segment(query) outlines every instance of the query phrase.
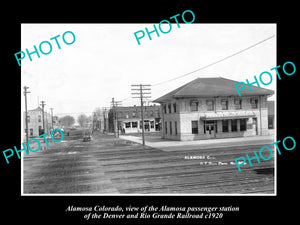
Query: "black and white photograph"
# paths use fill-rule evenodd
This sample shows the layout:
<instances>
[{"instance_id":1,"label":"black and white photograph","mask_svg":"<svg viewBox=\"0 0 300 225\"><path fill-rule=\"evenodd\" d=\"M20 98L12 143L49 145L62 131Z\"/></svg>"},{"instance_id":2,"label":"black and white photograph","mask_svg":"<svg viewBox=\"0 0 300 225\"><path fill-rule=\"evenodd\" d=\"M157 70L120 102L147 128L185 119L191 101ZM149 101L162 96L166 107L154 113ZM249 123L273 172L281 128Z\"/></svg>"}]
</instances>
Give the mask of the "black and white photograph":
<instances>
[{"instance_id":1,"label":"black and white photograph","mask_svg":"<svg viewBox=\"0 0 300 225\"><path fill-rule=\"evenodd\" d=\"M278 64L276 57L277 23L192 23L191 11L186 11L185 18L180 16L176 22L170 19L155 25L150 23L82 23L78 24L30 23L21 24L21 51L16 57L16 66L21 63L21 139L28 149L28 154L21 154L21 196L57 196L122 195L148 196L159 195L182 196L188 195L213 196L244 196L251 195L275 196L277 192L277 150L272 143L276 142L277 77L275 68ZM286 73L293 71L293 63L285 63ZM286 140L286 146L291 147L290 140Z\"/></svg>"},{"instance_id":2,"label":"black and white photograph","mask_svg":"<svg viewBox=\"0 0 300 225\"><path fill-rule=\"evenodd\" d=\"M280 221L297 221L298 208L296 200L298 194L297 175L299 160L297 146L297 65L297 5L290 2L272 3L237 3L226 2L195 2L194 7L190 4L142 2L114 2L112 7L106 2L74 2L38 4L27 2L23 5L14 3L3 8L2 51L2 77L0 161L2 202L1 206L2 224L28 223L33 224L156 224L268 224Z\"/></svg>"}]
</instances>

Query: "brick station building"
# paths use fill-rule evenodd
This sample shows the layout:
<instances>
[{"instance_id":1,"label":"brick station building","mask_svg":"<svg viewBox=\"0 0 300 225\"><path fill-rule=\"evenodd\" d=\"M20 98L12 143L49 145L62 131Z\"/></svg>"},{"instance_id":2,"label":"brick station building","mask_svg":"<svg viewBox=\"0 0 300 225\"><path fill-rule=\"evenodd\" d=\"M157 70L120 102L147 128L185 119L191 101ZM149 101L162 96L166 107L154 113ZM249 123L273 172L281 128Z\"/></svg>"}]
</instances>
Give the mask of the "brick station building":
<instances>
[{"instance_id":1,"label":"brick station building","mask_svg":"<svg viewBox=\"0 0 300 225\"><path fill-rule=\"evenodd\" d=\"M161 104L162 133L162 137L166 139L181 140L192 140L218 138L240 137L245 136L268 135L268 117L267 98L275 93L274 91L256 86L251 86L253 91L244 89L240 98L234 85L239 81L232 80L219 77L214 78L198 78L162 96L154 101Z\"/></svg>"}]
</instances>

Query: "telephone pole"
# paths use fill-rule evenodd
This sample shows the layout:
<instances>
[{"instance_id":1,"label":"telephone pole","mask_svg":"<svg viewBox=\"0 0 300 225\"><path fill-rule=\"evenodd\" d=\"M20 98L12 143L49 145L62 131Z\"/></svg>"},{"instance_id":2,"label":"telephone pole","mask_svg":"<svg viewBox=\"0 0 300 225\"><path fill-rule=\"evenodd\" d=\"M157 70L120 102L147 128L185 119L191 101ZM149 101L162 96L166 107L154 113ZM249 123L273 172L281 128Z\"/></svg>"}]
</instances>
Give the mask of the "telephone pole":
<instances>
[{"instance_id":1,"label":"telephone pole","mask_svg":"<svg viewBox=\"0 0 300 225\"><path fill-rule=\"evenodd\" d=\"M121 105L121 101L115 101L113 97L112 99L112 103L111 101L113 109L114 128L114 131L115 137L119 137L118 121L118 118L116 110L117 110L117 107Z\"/></svg>"},{"instance_id":2,"label":"telephone pole","mask_svg":"<svg viewBox=\"0 0 300 225\"><path fill-rule=\"evenodd\" d=\"M103 118L104 124L103 122L104 125L103 130L106 134L106 132L108 128L107 124L106 111L108 109L104 108L103 109Z\"/></svg>"},{"instance_id":3,"label":"telephone pole","mask_svg":"<svg viewBox=\"0 0 300 225\"><path fill-rule=\"evenodd\" d=\"M150 84L138 84L136 85L131 85L131 90L136 92L131 93L134 95L140 95L138 96L133 96L133 98L140 98L141 104L141 108L142 130L142 142L143 146L145 146L145 142L144 129L145 128L144 123L144 114L143 99L150 98L152 97L148 95L151 94L151 86ZM149 92L144 92L147 91Z\"/></svg>"},{"instance_id":4,"label":"telephone pole","mask_svg":"<svg viewBox=\"0 0 300 225\"><path fill-rule=\"evenodd\" d=\"M31 92L28 91L26 90L30 88L26 86L22 87L24 88L24 93L23 91L25 98L25 116L26 132L26 144L28 141L28 119L27 104L27 94Z\"/></svg>"},{"instance_id":5,"label":"telephone pole","mask_svg":"<svg viewBox=\"0 0 300 225\"><path fill-rule=\"evenodd\" d=\"M45 102L46 101L41 101L42 109L42 113L43 127L43 133L45 133L45 129L44 116L44 106L46 105Z\"/></svg>"},{"instance_id":6,"label":"telephone pole","mask_svg":"<svg viewBox=\"0 0 300 225\"><path fill-rule=\"evenodd\" d=\"M54 129L53 124L53 108L50 108L51 112L51 130L53 130Z\"/></svg>"}]
</instances>

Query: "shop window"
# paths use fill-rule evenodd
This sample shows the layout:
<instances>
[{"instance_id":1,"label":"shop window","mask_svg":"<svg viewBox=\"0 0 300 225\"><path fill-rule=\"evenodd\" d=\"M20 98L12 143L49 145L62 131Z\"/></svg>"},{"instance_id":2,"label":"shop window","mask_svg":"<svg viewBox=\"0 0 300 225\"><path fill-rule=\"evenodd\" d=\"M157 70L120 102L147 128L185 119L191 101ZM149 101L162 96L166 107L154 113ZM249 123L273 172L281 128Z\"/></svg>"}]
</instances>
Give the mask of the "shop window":
<instances>
[{"instance_id":1,"label":"shop window","mask_svg":"<svg viewBox=\"0 0 300 225\"><path fill-rule=\"evenodd\" d=\"M130 128L131 126L130 127L131 123L130 122L126 122L125 124L125 128Z\"/></svg>"},{"instance_id":2,"label":"shop window","mask_svg":"<svg viewBox=\"0 0 300 225\"><path fill-rule=\"evenodd\" d=\"M192 127L192 134L198 134L198 121L191 121Z\"/></svg>"},{"instance_id":3,"label":"shop window","mask_svg":"<svg viewBox=\"0 0 300 225\"><path fill-rule=\"evenodd\" d=\"M150 121L150 128L153 129L154 129L154 121Z\"/></svg>"},{"instance_id":4,"label":"shop window","mask_svg":"<svg viewBox=\"0 0 300 225\"><path fill-rule=\"evenodd\" d=\"M137 122L132 122L132 128L137 128L138 125Z\"/></svg>"}]
</instances>

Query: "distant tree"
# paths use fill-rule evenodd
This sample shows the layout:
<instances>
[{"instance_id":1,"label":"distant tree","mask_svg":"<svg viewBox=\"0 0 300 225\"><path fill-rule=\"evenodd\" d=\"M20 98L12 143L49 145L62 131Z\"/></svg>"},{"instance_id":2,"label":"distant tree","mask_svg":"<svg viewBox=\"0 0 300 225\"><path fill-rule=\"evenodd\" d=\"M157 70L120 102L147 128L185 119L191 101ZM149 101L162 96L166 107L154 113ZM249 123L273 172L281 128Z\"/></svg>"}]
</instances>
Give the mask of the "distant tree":
<instances>
[{"instance_id":1,"label":"distant tree","mask_svg":"<svg viewBox=\"0 0 300 225\"><path fill-rule=\"evenodd\" d=\"M77 119L77 121L80 126L80 127L84 127L85 123L87 122L88 118L85 114L80 114Z\"/></svg>"},{"instance_id":2,"label":"distant tree","mask_svg":"<svg viewBox=\"0 0 300 225\"><path fill-rule=\"evenodd\" d=\"M74 117L68 115L60 118L59 119L60 124L61 124L66 127L71 127L75 122L75 121Z\"/></svg>"}]
</instances>

